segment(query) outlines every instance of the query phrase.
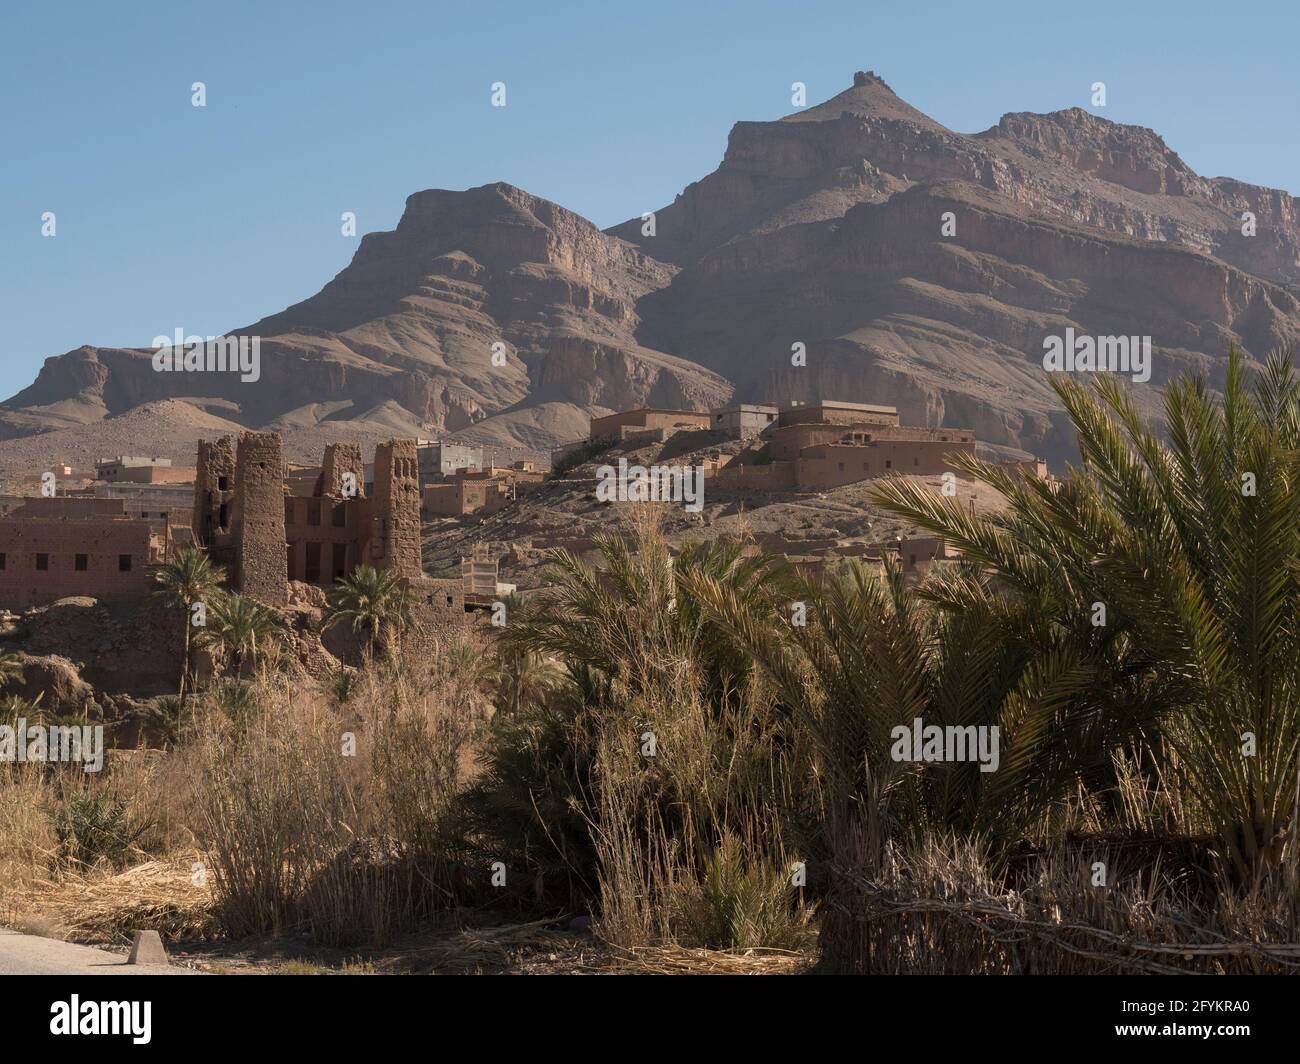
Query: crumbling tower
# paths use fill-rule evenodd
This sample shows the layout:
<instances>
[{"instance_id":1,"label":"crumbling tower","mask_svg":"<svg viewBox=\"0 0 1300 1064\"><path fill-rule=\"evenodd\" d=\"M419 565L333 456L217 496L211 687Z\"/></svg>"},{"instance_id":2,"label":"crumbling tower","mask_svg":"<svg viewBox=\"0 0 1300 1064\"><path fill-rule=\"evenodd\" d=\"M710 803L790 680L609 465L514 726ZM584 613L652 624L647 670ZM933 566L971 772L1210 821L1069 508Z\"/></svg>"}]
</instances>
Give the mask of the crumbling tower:
<instances>
[{"instance_id":1,"label":"crumbling tower","mask_svg":"<svg viewBox=\"0 0 1300 1064\"><path fill-rule=\"evenodd\" d=\"M284 471L279 434L266 432L246 432L239 437L234 475L235 497L232 517L234 533L234 577L240 591L269 606L284 606L287 602L287 547L285 530Z\"/></svg>"},{"instance_id":2,"label":"crumbling tower","mask_svg":"<svg viewBox=\"0 0 1300 1064\"><path fill-rule=\"evenodd\" d=\"M422 575L420 542L421 532L420 501L416 445L414 439L401 439L378 445L375 452L374 465L374 485L371 515L370 561L377 569L392 569L405 577L418 579Z\"/></svg>"},{"instance_id":3,"label":"crumbling tower","mask_svg":"<svg viewBox=\"0 0 1300 1064\"><path fill-rule=\"evenodd\" d=\"M231 511L234 493L235 458L231 437L225 437L214 442L199 439L197 456L192 527L195 538L202 546L212 548L218 536L229 532L231 527Z\"/></svg>"},{"instance_id":4,"label":"crumbling tower","mask_svg":"<svg viewBox=\"0 0 1300 1064\"><path fill-rule=\"evenodd\" d=\"M351 497L364 498L364 470L360 445L336 443L327 445L324 454L321 473L317 480L313 494L318 497L328 496L335 498ZM343 490L345 476L348 472L354 476L355 492L348 497Z\"/></svg>"}]
</instances>

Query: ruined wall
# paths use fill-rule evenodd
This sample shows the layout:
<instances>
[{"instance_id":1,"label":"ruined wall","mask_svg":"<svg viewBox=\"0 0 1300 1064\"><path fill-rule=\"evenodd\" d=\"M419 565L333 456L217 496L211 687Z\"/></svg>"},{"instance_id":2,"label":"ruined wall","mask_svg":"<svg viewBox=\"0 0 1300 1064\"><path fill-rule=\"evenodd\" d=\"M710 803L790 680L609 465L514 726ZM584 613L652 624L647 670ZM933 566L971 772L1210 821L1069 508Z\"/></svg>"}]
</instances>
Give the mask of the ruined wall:
<instances>
[{"instance_id":1,"label":"ruined wall","mask_svg":"<svg viewBox=\"0 0 1300 1064\"><path fill-rule=\"evenodd\" d=\"M224 437L214 442L199 440L194 487L194 499L191 525L197 544L207 548L214 563L228 567L233 565L234 560L231 530L233 516L236 461L232 437Z\"/></svg>"},{"instance_id":2,"label":"ruined wall","mask_svg":"<svg viewBox=\"0 0 1300 1064\"><path fill-rule=\"evenodd\" d=\"M284 501L284 469L279 434L265 432L241 433L236 456L233 522L235 563L239 590L267 605L282 606L287 603L287 555Z\"/></svg>"}]
</instances>

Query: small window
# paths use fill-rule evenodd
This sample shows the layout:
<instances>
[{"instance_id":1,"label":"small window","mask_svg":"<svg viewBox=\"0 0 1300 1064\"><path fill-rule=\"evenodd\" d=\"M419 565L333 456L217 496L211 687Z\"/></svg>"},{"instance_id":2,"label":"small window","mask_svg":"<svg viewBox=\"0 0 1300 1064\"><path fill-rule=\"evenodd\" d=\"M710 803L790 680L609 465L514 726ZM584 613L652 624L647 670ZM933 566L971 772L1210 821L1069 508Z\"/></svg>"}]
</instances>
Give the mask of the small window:
<instances>
[{"instance_id":1,"label":"small window","mask_svg":"<svg viewBox=\"0 0 1300 1064\"><path fill-rule=\"evenodd\" d=\"M35 566L38 571L47 571L49 567L49 557L48 553L38 553L36 556Z\"/></svg>"},{"instance_id":2,"label":"small window","mask_svg":"<svg viewBox=\"0 0 1300 1064\"><path fill-rule=\"evenodd\" d=\"M141 511L140 513L140 517L143 518L148 518L148 512L146 511Z\"/></svg>"},{"instance_id":3,"label":"small window","mask_svg":"<svg viewBox=\"0 0 1300 1064\"><path fill-rule=\"evenodd\" d=\"M88 567L88 555L84 553L79 553L75 555L74 568L77 571L86 571Z\"/></svg>"},{"instance_id":4,"label":"small window","mask_svg":"<svg viewBox=\"0 0 1300 1064\"><path fill-rule=\"evenodd\" d=\"M227 503L222 503L219 508L218 522L220 528L224 530L228 527L229 519L229 507Z\"/></svg>"},{"instance_id":5,"label":"small window","mask_svg":"<svg viewBox=\"0 0 1300 1064\"><path fill-rule=\"evenodd\" d=\"M454 600L452 595L448 594L446 597L446 604L449 608L454 605Z\"/></svg>"},{"instance_id":6,"label":"small window","mask_svg":"<svg viewBox=\"0 0 1300 1064\"><path fill-rule=\"evenodd\" d=\"M129 572L132 568L132 556L129 554L119 554L119 571L124 572Z\"/></svg>"},{"instance_id":7,"label":"small window","mask_svg":"<svg viewBox=\"0 0 1300 1064\"><path fill-rule=\"evenodd\" d=\"M6 568L6 554L0 551L0 572Z\"/></svg>"},{"instance_id":8,"label":"small window","mask_svg":"<svg viewBox=\"0 0 1300 1064\"><path fill-rule=\"evenodd\" d=\"M892 460L886 460L885 464L886 468L892 468Z\"/></svg>"},{"instance_id":9,"label":"small window","mask_svg":"<svg viewBox=\"0 0 1300 1064\"><path fill-rule=\"evenodd\" d=\"M218 490L223 492L229 490L229 476L218 476Z\"/></svg>"},{"instance_id":10,"label":"small window","mask_svg":"<svg viewBox=\"0 0 1300 1064\"><path fill-rule=\"evenodd\" d=\"M844 463L839 461L838 466L838 471L842 472L843 470L844 472Z\"/></svg>"},{"instance_id":11,"label":"small window","mask_svg":"<svg viewBox=\"0 0 1300 1064\"><path fill-rule=\"evenodd\" d=\"M338 503L333 506L332 513L332 521L333 527L341 528L346 526L346 506L342 503Z\"/></svg>"}]
</instances>

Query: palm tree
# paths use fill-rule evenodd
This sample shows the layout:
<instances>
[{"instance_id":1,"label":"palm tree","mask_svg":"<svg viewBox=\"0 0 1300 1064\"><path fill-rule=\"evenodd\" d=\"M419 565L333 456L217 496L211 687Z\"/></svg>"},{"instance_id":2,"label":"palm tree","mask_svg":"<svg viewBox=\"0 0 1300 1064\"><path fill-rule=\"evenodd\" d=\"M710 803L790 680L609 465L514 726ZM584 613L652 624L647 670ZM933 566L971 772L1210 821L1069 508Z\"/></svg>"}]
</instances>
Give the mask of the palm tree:
<instances>
[{"instance_id":1,"label":"palm tree","mask_svg":"<svg viewBox=\"0 0 1300 1064\"><path fill-rule=\"evenodd\" d=\"M891 755L895 727L910 727L916 718L941 727L1003 727L1009 704L1029 685L1031 659L1023 636L1029 616L1003 600L980 573L968 568L935 574L916 594L906 584L900 568L887 556L878 572L853 559L821 575L794 572L769 587L766 598L740 598L724 581L709 573L683 574L682 582L691 599L774 686L777 711L789 722L788 733L811 738L814 771L825 787L826 816L831 822L865 808L882 823L918 832L927 830L1012 834L1019 825L1000 801L990 801L989 778L974 759L951 763L896 762Z\"/></svg>"},{"instance_id":2,"label":"palm tree","mask_svg":"<svg viewBox=\"0 0 1300 1064\"><path fill-rule=\"evenodd\" d=\"M367 656L372 659L377 648L392 650L400 637L413 623L414 596L398 573L392 570L377 570L373 566L358 566L327 593L328 611L326 627L348 622L354 632L365 633Z\"/></svg>"},{"instance_id":3,"label":"palm tree","mask_svg":"<svg viewBox=\"0 0 1300 1064\"><path fill-rule=\"evenodd\" d=\"M155 579L161 587L154 592L166 605L178 609L183 615L183 653L179 692L182 711L189 679L193 618L193 606L212 597L225 579L225 569L212 564L204 551L196 548L181 548L172 559L155 572Z\"/></svg>"},{"instance_id":4,"label":"palm tree","mask_svg":"<svg viewBox=\"0 0 1300 1064\"><path fill-rule=\"evenodd\" d=\"M998 489L1009 501L1005 512L974 515L914 482L892 479L875 490L877 500L955 544L995 579L1006 599L1034 612L1035 691L1016 706L1011 724L1018 737L1009 778L1035 777L1040 801L1099 774L1118 749L1136 749L1182 787L1207 828L1217 836L1234 877L1244 881L1277 867L1291 822L1293 860L1300 728L1300 387L1289 355L1271 355L1252 388L1243 361L1233 349L1219 401L1201 378L1177 380L1164 392L1167 443L1144 424L1129 394L1111 377L1089 387L1067 380L1053 384L1078 433L1083 464L1061 485L1019 478L974 457L952 458L966 472Z\"/></svg>"},{"instance_id":5,"label":"palm tree","mask_svg":"<svg viewBox=\"0 0 1300 1064\"><path fill-rule=\"evenodd\" d=\"M218 648L225 663L237 677L246 662L254 664L269 645L273 644L280 627L280 621L273 612L250 598L237 593L223 593L214 597L208 616L208 622L201 637L208 644Z\"/></svg>"}]
</instances>

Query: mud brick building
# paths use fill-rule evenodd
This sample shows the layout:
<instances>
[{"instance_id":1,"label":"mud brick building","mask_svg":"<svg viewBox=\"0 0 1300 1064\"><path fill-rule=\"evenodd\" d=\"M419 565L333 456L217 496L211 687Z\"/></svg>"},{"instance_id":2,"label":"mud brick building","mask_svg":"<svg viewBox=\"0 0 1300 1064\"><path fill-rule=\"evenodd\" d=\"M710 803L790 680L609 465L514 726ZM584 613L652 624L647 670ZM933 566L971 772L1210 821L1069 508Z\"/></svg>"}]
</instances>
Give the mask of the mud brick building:
<instances>
[{"instance_id":1,"label":"mud brick building","mask_svg":"<svg viewBox=\"0 0 1300 1064\"><path fill-rule=\"evenodd\" d=\"M125 500L59 496L28 498L0 518L0 608L19 610L74 596L90 596L105 602L128 601L147 596L153 586L153 567L165 561L169 541L167 520L133 516Z\"/></svg>"},{"instance_id":2,"label":"mud brick building","mask_svg":"<svg viewBox=\"0 0 1300 1064\"><path fill-rule=\"evenodd\" d=\"M622 440L643 436L661 441L680 431L709 430L712 416L706 412L645 408L640 408L590 419L590 440Z\"/></svg>"},{"instance_id":3,"label":"mud brick building","mask_svg":"<svg viewBox=\"0 0 1300 1064\"><path fill-rule=\"evenodd\" d=\"M287 483L280 437L274 433L248 431L235 440L200 441L195 482L193 528L197 543L207 548L214 562L226 568L231 586L267 605L281 607L288 603L290 580L327 588L362 564L400 573L416 596L425 628L464 620L464 600L460 581L426 579L421 570L421 502L416 444L414 439L395 440L376 446L372 482L367 486L359 447L341 443L327 447L311 496L295 495Z\"/></svg>"},{"instance_id":4,"label":"mud brick building","mask_svg":"<svg viewBox=\"0 0 1300 1064\"><path fill-rule=\"evenodd\" d=\"M169 459L154 457L130 456L119 456L114 458L99 459L96 463L96 479L111 484L127 483L144 484L190 484L194 477L194 469L174 467Z\"/></svg>"}]
</instances>

